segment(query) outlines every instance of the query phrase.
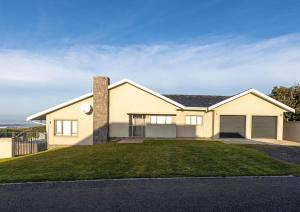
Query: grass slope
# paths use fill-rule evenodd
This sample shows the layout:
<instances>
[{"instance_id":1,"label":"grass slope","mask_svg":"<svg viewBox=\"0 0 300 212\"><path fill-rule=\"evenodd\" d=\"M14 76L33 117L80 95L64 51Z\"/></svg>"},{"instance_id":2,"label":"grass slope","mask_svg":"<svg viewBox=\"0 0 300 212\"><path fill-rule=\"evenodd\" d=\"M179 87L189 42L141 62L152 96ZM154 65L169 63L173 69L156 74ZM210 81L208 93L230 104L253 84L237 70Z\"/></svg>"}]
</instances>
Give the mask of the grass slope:
<instances>
[{"instance_id":1,"label":"grass slope","mask_svg":"<svg viewBox=\"0 0 300 212\"><path fill-rule=\"evenodd\" d=\"M100 178L120 178L143 177L164 177L187 176L234 176L257 175L275 175L300 174L300 166L286 163L281 161L275 160L256 150L239 145L229 145L212 141L148 141L143 144L121 144L113 143L101 145L68 148L53 150L28 156L5 160L0 160L0 182L20 182L29 181L62 180L93 179Z\"/></svg>"}]
</instances>

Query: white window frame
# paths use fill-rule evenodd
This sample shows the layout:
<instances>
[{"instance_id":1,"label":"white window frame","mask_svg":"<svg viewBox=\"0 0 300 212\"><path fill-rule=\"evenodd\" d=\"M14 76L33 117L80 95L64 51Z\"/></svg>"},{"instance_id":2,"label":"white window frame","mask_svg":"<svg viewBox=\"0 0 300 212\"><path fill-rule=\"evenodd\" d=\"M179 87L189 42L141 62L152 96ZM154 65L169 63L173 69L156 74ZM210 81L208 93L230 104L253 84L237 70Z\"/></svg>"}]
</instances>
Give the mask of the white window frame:
<instances>
[{"instance_id":1,"label":"white window frame","mask_svg":"<svg viewBox=\"0 0 300 212\"><path fill-rule=\"evenodd\" d=\"M166 117L164 116L157 116L157 124L166 124Z\"/></svg>"},{"instance_id":2,"label":"white window frame","mask_svg":"<svg viewBox=\"0 0 300 212\"><path fill-rule=\"evenodd\" d=\"M172 123L172 116L166 116L166 123L167 125L171 125Z\"/></svg>"},{"instance_id":3,"label":"white window frame","mask_svg":"<svg viewBox=\"0 0 300 212\"><path fill-rule=\"evenodd\" d=\"M195 115L188 115L186 116L185 117L185 125L190 125L194 126L199 125L203 125L203 116Z\"/></svg>"},{"instance_id":4,"label":"white window frame","mask_svg":"<svg viewBox=\"0 0 300 212\"><path fill-rule=\"evenodd\" d=\"M60 136L63 134L63 133L62 127L63 129L62 125L64 123L60 120L56 120L55 123L55 135Z\"/></svg>"},{"instance_id":5,"label":"white window frame","mask_svg":"<svg viewBox=\"0 0 300 212\"><path fill-rule=\"evenodd\" d=\"M150 123L152 124L156 124L157 122L157 116L151 116L150 119Z\"/></svg>"},{"instance_id":6,"label":"white window frame","mask_svg":"<svg viewBox=\"0 0 300 212\"><path fill-rule=\"evenodd\" d=\"M173 124L173 120L171 115L151 115L150 118L150 124L155 125L169 125Z\"/></svg>"},{"instance_id":7,"label":"white window frame","mask_svg":"<svg viewBox=\"0 0 300 212\"><path fill-rule=\"evenodd\" d=\"M62 120L63 125L62 130L62 135L65 136L71 136L72 134L72 121L68 120L64 120L63 122Z\"/></svg>"},{"instance_id":8,"label":"white window frame","mask_svg":"<svg viewBox=\"0 0 300 212\"><path fill-rule=\"evenodd\" d=\"M193 125L197 125L198 124L197 121L197 116L191 116L191 120L190 124Z\"/></svg>"},{"instance_id":9,"label":"white window frame","mask_svg":"<svg viewBox=\"0 0 300 212\"><path fill-rule=\"evenodd\" d=\"M73 137L78 135L78 121L76 120L65 120L62 119L58 120L54 120L54 135L57 136L69 137ZM70 130L66 131L66 126L65 124L69 122L70 124ZM60 130L58 130L58 129L58 122L60 127Z\"/></svg>"},{"instance_id":10,"label":"white window frame","mask_svg":"<svg viewBox=\"0 0 300 212\"><path fill-rule=\"evenodd\" d=\"M77 136L78 132L78 121L74 120L71 122L71 132L72 136Z\"/></svg>"},{"instance_id":11,"label":"white window frame","mask_svg":"<svg viewBox=\"0 0 300 212\"><path fill-rule=\"evenodd\" d=\"M199 125L203 125L203 116L197 116L197 124Z\"/></svg>"}]
</instances>

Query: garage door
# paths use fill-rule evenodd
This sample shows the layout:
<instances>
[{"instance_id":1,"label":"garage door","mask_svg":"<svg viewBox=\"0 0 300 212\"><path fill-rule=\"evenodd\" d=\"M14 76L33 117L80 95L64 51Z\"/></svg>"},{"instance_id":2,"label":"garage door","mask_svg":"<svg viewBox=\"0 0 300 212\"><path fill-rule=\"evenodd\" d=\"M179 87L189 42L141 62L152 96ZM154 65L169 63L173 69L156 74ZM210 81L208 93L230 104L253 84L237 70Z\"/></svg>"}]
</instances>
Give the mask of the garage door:
<instances>
[{"instance_id":1,"label":"garage door","mask_svg":"<svg viewBox=\"0 0 300 212\"><path fill-rule=\"evenodd\" d=\"M246 117L241 115L221 115L220 118L220 137L225 138L244 138L245 136L245 129Z\"/></svg>"},{"instance_id":2,"label":"garage door","mask_svg":"<svg viewBox=\"0 0 300 212\"><path fill-rule=\"evenodd\" d=\"M277 136L277 117L275 116L252 116L252 138L270 138L275 139Z\"/></svg>"}]
</instances>

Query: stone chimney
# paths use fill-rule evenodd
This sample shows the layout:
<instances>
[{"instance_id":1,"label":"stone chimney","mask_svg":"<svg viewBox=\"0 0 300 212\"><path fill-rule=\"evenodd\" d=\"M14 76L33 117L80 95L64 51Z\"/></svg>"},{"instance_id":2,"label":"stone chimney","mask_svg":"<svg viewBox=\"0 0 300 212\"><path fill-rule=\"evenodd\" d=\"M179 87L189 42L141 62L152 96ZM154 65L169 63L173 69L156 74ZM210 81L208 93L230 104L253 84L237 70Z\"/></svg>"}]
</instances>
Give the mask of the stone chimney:
<instances>
[{"instance_id":1,"label":"stone chimney","mask_svg":"<svg viewBox=\"0 0 300 212\"><path fill-rule=\"evenodd\" d=\"M109 131L108 132L109 124L109 99L108 86L110 82L109 78L107 77L98 76L93 78L93 143L96 144L103 143L107 143L108 139L108 135Z\"/></svg>"}]
</instances>

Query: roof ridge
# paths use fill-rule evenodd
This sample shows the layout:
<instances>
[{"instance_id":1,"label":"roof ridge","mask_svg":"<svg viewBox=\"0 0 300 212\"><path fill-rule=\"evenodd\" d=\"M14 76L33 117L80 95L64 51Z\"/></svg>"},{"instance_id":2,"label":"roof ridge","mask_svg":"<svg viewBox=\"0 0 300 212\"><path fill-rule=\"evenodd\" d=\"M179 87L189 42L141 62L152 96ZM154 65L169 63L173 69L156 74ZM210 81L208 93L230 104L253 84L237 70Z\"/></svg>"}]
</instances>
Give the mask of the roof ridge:
<instances>
[{"instance_id":1,"label":"roof ridge","mask_svg":"<svg viewBox=\"0 0 300 212\"><path fill-rule=\"evenodd\" d=\"M168 96L172 96L170 95L175 96L207 96L222 97L230 97L233 95L216 95L202 94L163 94L161 95Z\"/></svg>"}]
</instances>

